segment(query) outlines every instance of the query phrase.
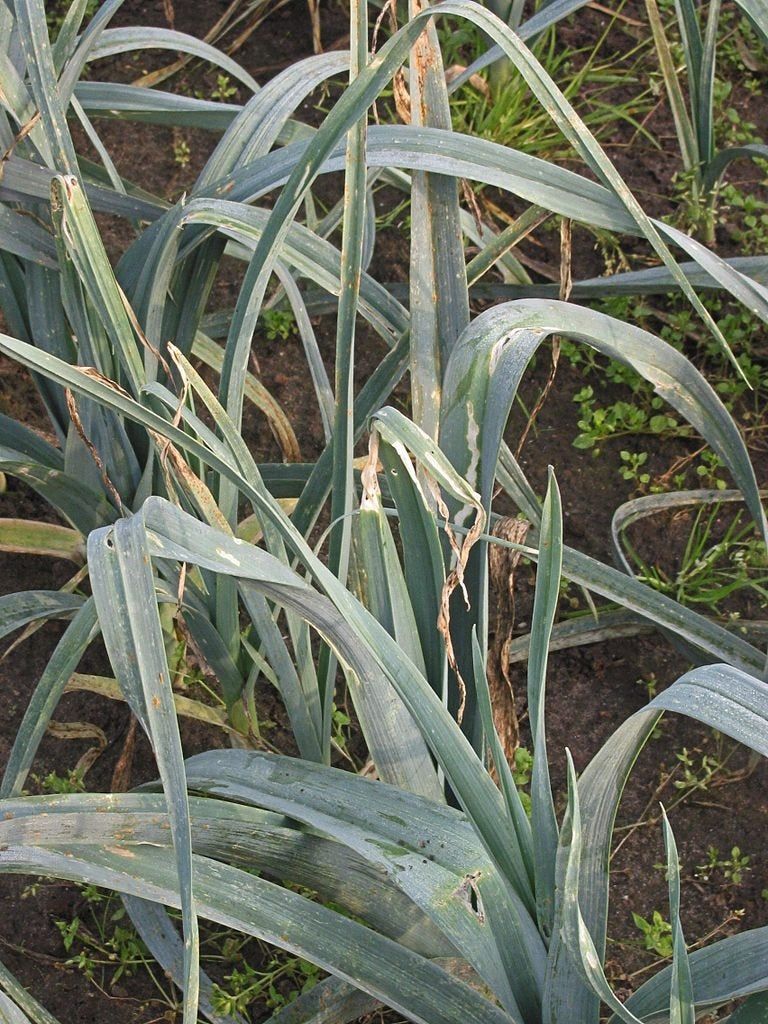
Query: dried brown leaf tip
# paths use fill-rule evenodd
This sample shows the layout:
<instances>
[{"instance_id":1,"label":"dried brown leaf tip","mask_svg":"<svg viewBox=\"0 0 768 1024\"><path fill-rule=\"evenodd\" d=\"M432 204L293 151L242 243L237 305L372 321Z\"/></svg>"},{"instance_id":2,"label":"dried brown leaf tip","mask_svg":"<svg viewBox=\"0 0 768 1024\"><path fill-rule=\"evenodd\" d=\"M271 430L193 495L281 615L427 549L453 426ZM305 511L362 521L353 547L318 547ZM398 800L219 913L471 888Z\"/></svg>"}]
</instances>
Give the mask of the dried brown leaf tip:
<instances>
[{"instance_id":1,"label":"dried brown leaf tip","mask_svg":"<svg viewBox=\"0 0 768 1024\"><path fill-rule=\"evenodd\" d=\"M519 743L519 733L513 684L509 671L509 648L512 641L515 617L515 576L522 554L520 550L490 543L489 548L489 579L492 595L489 629L489 646L486 670L494 722L506 759L511 763ZM517 544L524 544L531 524L523 518L508 517L497 521L491 533L502 540Z\"/></svg>"},{"instance_id":2,"label":"dried brown leaf tip","mask_svg":"<svg viewBox=\"0 0 768 1024\"><path fill-rule=\"evenodd\" d=\"M379 440L378 433L374 430L369 437L369 453L361 472L362 495L361 500L361 510L376 509L380 506L380 489L378 481L379 461L378 462Z\"/></svg>"},{"instance_id":3,"label":"dried brown leaf tip","mask_svg":"<svg viewBox=\"0 0 768 1024\"><path fill-rule=\"evenodd\" d=\"M80 416L73 392L68 387L65 391L65 397L67 408L76 431L82 442L96 465L105 488L121 513L125 513L125 506L119 493L108 474L100 454L86 432ZM97 377L113 386L115 390L122 392L120 387L90 367L85 368L81 367L81 372L92 371L84 375Z\"/></svg>"},{"instance_id":4,"label":"dried brown leaf tip","mask_svg":"<svg viewBox=\"0 0 768 1024\"><path fill-rule=\"evenodd\" d=\"M490 89L485 79L479 73L474 73L467 79L468 83L485 97L490 97ZM446 85L450 85L461 75L467 70L466 65L458 64L453 64L446 69L445 74Z\"/></svg>"},{"instance_id":5,"label":"dried brown leaf tip","mask_svg":"<svg viewBox=\"0 0 768 1024\"><path fill-rule=\"evenodd\" d=\"M410 124L411 120L411 104L410 95L402 68L396 72L392 82L393 88L393 96L397 113L401 120L406 124Z\"/></svg>"}]
</instances>

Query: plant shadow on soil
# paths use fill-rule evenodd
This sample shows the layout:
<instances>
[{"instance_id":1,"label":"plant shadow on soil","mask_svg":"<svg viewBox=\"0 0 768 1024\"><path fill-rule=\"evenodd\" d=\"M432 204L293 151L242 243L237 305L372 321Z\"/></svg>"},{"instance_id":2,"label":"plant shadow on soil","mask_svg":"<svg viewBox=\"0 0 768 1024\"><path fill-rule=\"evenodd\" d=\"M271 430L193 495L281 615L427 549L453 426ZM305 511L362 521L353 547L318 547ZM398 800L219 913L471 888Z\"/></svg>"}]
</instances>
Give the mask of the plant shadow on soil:
<instances>
[{"instance_id":1,"label":"plant shadow on soil","mask_svg":"<svg viewBox=\"0 0 768 1024\"><path fill-rule=\"evenodd\" d=\"M737 751L704 789L691 793L671 814L683 867L683 920L689 942L768 923L766 831L768 816L768 768L761 762L739 782L730 780L749 766L745 752ZM79 887L44 879L31 897L27 889L34 879L0 876L0 958L61 1022L114 1020L118 1024L140 1024L177 1017L143 970L100 988L75 968L68 967L57 920L70 921L85 909ZM650 919L654 910L667 914L666 881L655 865L663 858L657 801L672 802L682 791L674 785L684 777L675 754L687 749L695 767L720 749L713 734L692 722L668 716L640 759L619 812L619 830L648 817L657 821L632 829L614 858L608 968L620 997L644 980L657 955L645 952L631 912ZM580 771L613 730L647 699L642 679L663 687L688 667L669 645L653 636L604 643L553 654L548 684L548 742L560 811L564 792L564 749L568 746ZM618 486L615 459L596 459L571 447L577 419L572 395L585 383L577 367L561 364L555 384L520 459L536 488L542 489L547 463L555 466L564 502L566 541L608 560L610 515L629 494L629 484ZM211 143L203 133L189 133L190 167L181 168L174 162L172 132L144 126L127 136L118 123L104 125L104 136L118 167L130 176L137 163L137 140L141 138L142 185L164 194L179 193L201 164ZM313 412L296 340L261 343L257 353L261 379L282 403L308 459L317 456L323 442L319 419ZM62 627L49 624L0 663L4 710L0 727L0 767L5 764L21 717ZM86 776L88 789L108 791L125 742L131 716L123 704L82 693L66 695L56 713L57 720L91 723L105 732L107 747ZM248 70L274 66L275 53L292 60L311 52L311 34L304 4L294 0L272 14L237 55ZM0 592L60 587L75 571L68 563L0 554ZM652 149L630 162L618 147L612 154L639 196L653 207L672 175ZM5 411L39 427L43 422L32 384L15 366L0 366L0 395ZM72 767L91 742L45 738L33 770L37 780ZM10 480L0 500L0 516L51 519L50 509L22 485ZM407 252L403 238L388 230L382 236L373 272L388 280L402 279ZM706 861L709 847L726 859L735 845L751 860L740 884L729 882L720 869L704 880L695 868ZM177 4L177 29L197 32L227 6L192 0ZM165 24L162 3L127 0L115 24ZM262 695L263 719L276 722L269 740L286 753L294 750L279 702L265 689ZM258 456L272 461L279 457L266 425L252 412L243 423L246 440ZM182 721L185 754L225 744L222 734ZM681 537L671 530L650 532L650 551L657 560L677 557ZM139 736L132 762L132 786L155 776L149 744ZM603 270L592 243L579 232L575 257L581 277ZM345 44L346 14L331 7L323 18L326 45ZM359 377L362 381L381 355L380 342L365 331L360 338ZM588 12L578 29L563 27L563 40L577 46L595 29L596 12ZM544 357L529 376L523 396L527 404L534 401L548 375ZM530 604L532 569L521 569L517 624L521 627ZM116 254L126 242L125 227L102 218L108 247ZM524 665L513 668L513 682L525 742ZM117 59L107 68L108 76L128 81L138 73L134 61ZM104 653L96 647L79 670L110 674ZM316 326L327 358L332 365L333 323L326 318ZM236 295L234 274L217 287L216 301L229 306ZM265 953L255 942L244 951L256 969ZM765 452L755 452L759 480L765 478ZM662 790L659 781L677 766L676 774ZM667 449L650 455L668 465ZM546 259L556 268L557 252L550 251ZM626 128L612 140L620 148ZM30 792L39 792L39 782L30 781ZM660 138L670 126L657 123Z\"/></svg>"}]
</instances>

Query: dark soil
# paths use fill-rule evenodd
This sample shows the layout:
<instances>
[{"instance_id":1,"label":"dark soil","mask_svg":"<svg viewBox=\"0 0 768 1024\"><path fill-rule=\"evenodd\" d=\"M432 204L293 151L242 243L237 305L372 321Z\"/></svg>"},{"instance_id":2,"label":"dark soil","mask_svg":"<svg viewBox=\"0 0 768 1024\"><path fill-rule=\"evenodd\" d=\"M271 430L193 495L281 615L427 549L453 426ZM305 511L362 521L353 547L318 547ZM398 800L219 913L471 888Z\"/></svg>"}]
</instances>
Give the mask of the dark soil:
<instances>
[{"instance_id":1,"label":"dark soil","mask_svg":"<svg viewBox=\"0 0 768 1024\"><path fill-rule=\"evenodd\" d=\"M691 721L669 717L641 757L621 807L614 870L609 970L620 995L638 986L657 957L644 951L631 912L647 917L667 908L665 875L654 867L663 857L658 801L670 805L680 794L681 769L675 755L686 749L697 767L704 755L726 761L705 789L691 792L671 813L683 868L683 918L689 943L768 923L766 831L768 808L768 771ZM58 922L90 914L80 888L43 879L31 895L32 879L0 876L0 958L61 1021L139 1023L177 1018L144 970L110 985L111 972L91 983L79 970L67 966ZM566 746L580 771L615 728L647 700L646 682L663 689L688 666L666 643L654 636L594 645L552 655L548 694L548 738L554 780L562 802ZM573 396L586 382L579 368L562 361L555 382L520 459L535 488L544 488L547 463L555 466L563 499L567 542L599 558L610 559L610 523L613 510L631 495L632 485L617 477L619 442L608 443L599 459L573 448L577 416ZM195 178L212 147L214 137L201 132L183 132L103 121L98 127L120 171L150 190L174 200ZM626 149L634 130L622 124L604 144L648 211L657 215L669 212L669 184L676 167L674 132L664 104L658 104L643 125L661 146L661 152L640 138ZM322 429L308 386L299 341L262 341L256 353L260 376L294 424L307 462L322 449ZM310 23L302 0L292 0L272 13L235 56L262 83L290 62L311 52ZM4 708L0 730L0 765L5 763L26 705L63 627L49 624L0 663ZM88 789L108 791L131 723L126 706L83 694L67 694L56 713L57 720L91 723L105 732L108 746L86 777ZM75 571L68 563L0 554L1 593L60 587ZM0 408L44 431L44 415L31 382L13 366L0 365ZM65 775L91 743L45 738L29 789L36 793L49 771ZM405 281L407 253L402 228L396 226L380 233L373 272L383 281ZM176 28L201 35L228 6L224 1L189 0L175 5ZM49 506L12 479L0 499L0 516L53 519ZM170 54L118 57L92 74L126 82L173 59ZM727 859L734 845L751 858L741 884L729 884L721 870L702 878L708 847ZM126 0L114 25L167 25L162 1ZM251 410L243 423L246 439L259 460L279 461L279 450L263 419ZM602 273L605 265L592 236L579 229L574 233L574 278ZM577 47L596 38L604 16L589 8L559 30L562 44ZM648 555L670 565L680 552L680 531L647 527ZM522 247L527 257L558 271L558 235L544 232ZM263 718L276 723L268 738L281 750L293 751L284 717L271 693L262 693ZM653 474L662 473L692 446L690 442L648 442ZM182 721L184 750L188 754L225 743L223 735ZM347 14L336 5L322 11L325 46L345 45ZM383 354L380 342L366 331L359 340L358 386ZM734 105L768 137L768 108L757 98L736 93ZM100 218L110 255L116 259L131 236L125 223ZM522 396L530 409L548 377L548 354L543 352L529 377ZM140 737L133 759L132 785L155 776L151 750ZM624 52L641 30L626 24L615 28L603 46L607 54ZM237 294L238 270L218 283L212 308L231 307ZM522 570L516 623L522 632L529 611L532 569ZM315 324L331 372L335 322L326 316ZM191 70L182 74L181 87L213 89L216 77ZM96 647L80 670L109 675L105 653ZM753 453L761 482L766 482L766 453L756 444ZM517 709L524 723L524 671L518 666ZM182 167L174 158L174 145L183 140L189 148L189 162ZM600 384L606 403L627 395L620 387ZM512 447L525 419L518 411L509 430ZM757 172L748 166L735 171L736 180L752 180ZM732 241L723 227L717 240L728 255ZM308 101L303 114L317 122L318 110ZM329 197L338 193L338 181L328 182Z\"/></svg>"}]
</instances>

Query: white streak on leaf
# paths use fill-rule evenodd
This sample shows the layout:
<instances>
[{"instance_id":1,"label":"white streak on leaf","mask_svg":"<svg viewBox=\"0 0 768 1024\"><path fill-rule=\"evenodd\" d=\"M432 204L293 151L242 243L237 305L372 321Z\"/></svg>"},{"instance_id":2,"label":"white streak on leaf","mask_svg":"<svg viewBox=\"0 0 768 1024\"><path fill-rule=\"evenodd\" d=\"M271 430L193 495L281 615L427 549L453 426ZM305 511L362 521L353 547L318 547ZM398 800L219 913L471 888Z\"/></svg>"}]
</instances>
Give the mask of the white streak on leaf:
<instances>
[{"instance_id":1,"label":"white streak on leaf","mask_svg":"<svg viewBox=\"0 0 768 1024\"><path fill-rule=\"evenodd\" d=\"M475 416L473 402L467 402L467 430L466 434L467 450L470 458L465 477L471 488L476 488L480 456L480 448L479 444L480 432L479 424ZM465 505L461 512L457 515L455 521L458 526L464 526L473 512L471 505Z\"/></svg>"},{"instance_id":2,"label":"white streak on leaf","mask_svg":"<svg viewBox=\"0 0 768 1024\"><path fill-rule=\"evenodd\" d=\"M221 548L215 548L215 554L219 557L233 565L239 567L241 563L233 555Z\"/></svg>"}]
</instances>

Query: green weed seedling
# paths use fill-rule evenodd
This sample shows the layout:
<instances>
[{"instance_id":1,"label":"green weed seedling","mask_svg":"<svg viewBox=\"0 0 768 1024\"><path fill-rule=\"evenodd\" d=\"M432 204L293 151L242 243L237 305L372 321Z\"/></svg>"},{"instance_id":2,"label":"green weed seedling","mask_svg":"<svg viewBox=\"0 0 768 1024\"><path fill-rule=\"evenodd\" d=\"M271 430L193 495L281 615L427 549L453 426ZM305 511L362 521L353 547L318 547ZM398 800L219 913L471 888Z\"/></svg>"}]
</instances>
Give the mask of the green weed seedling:
<instances>
[{"instance_id":1,"label":"green weed seedling","mask_svg":"<svg viewBox=\"0 0 768 1024\"><path fill-rule=\"evenodd\" d=\"M42 792L54 794L76 793L85 791L85 782L81 772L75 769L68 771L65 776L53 771L43 777L33 776L34 780L38 783Z\"/></svg>"},{"instance_id":2,"label":"green weed seedling","mask_svg":"<svg viewBox=\"0 0 768 1024\"><path fill-rule=\"evenodd\" d=\"M710 451L703 451L699 457L698 463L695 467L695 472L703 487L718 490L725 490L727 486L727 482L722 475L722 462L716 454Z\"/></svg>"},{"instance_id":3,"label":"green weed seedling","mask_svg":"<svg viewBox=\"0 0 768 1024\"><path fill-rule=\"evenodd\" d=\"M124 977L131 977L139 971L147 971L157 985L152 959L126 914L125 908L113 895L93 885L80 886L84 907L82 912L69 919L58 919L54 922L60 933L64 951L69 955L67 964L75 968L103 989L110 989ZM160 990L167 996L165 989Z\"/></svg>"},{"instance_id":4,"label":"green weed seedling","mask_svg":"<svg viewBox=\"0 0 768 1024\"><path fill-rule=\"evenodd\" d=\"M645 692L649 701L655 697L658 691L658 679L654 673L650 673L647 677L640 678L636 680L636 684L644 689Z\"/></svg>"},{"instance_id":5,"label":"green weed seedling","mask_svg":"<svg viewBox=\"0 0 768 1024\"><path fill-rule=\"evenodd\" d=\"M269 341L280 340L286 340L297 332L296 318L290 309L264 309L262 315L266 336Z\"/></svg>"},{"instance_id":6,"label":"green weed seedling","mask_svg":"<svg viewBox=\"0 0 768 1024\"><path fill-rule=\"evenodd\" d=\"M183 137L177 137L173 143L173 151L174 161L179 167L184 168L188 166L191 158L191 152L189 144Z\"/></svg>"},{"instance_id":7,"label":"green weed seedling","mask_svg":"<svg viewBox=\"0 0 768 1024\"><path fill-rule=\"evenodd\" d=\"M622 449L619 454L622 464L619 468L619 475L626 481L634 482L638 491L642 492L650 482L650 473L642 468L647 463L648 457L647 452L634 453Z\"/></svg>"},{"instance_id":8,"label":"green weed seedling","mask_svg":"<svg viewBox=\"0 0 768 1024\"><path fill-rule=\"evenodd\" d=\"M349 750L350 728L352 721L351 717L343 707L339 707L334 703L332 707L332 736L331 741L334 747L353 768L357 768L356 763Z\"/></svg>"},{"instance_id":9,"label":"green weed seedling","mask_svg":"<svg viewBox=\"0 0 768 1024\"><path fill-rule=\"evenodd\" d=\"M675 754L681 768L682 777L675 779L673 786L682 794L686 795L697 792L707 792L713 780L723 768L723 763L717 755L702 753L698 758L685 747Z\"/></svg>"},{"instance_id":10,"label":"green weed seedling","mask_svg":"<svg viewBox=\"0 0 768 1024\"><path fill-rule=\"evenodd\" d=\"M319 969L313 964L301 958L284 954L270 959L263 970L257 971L244 962L225 976L226 985L213 984L212 1007L219 1013L230 1015L246 1013L252 1005L266 1006L269 1010L277 1010L295 1001L300 995L310 992L317 984L321 976Z\"/></svg>"},{"instance_id":11,"label":"green weed seedling","mask_svg":"<svg viewBox=\"0 0 768 1024\"><path fill-rule=\"evenodd\" d=\"M237 96L238 92L238 88L231 80L229 75L220 73L216 78L216 85L210 95L212 100L217 100L223 102L228 102Z\"/></svg>"},{"instance_id":12,"label":"green weed seedling","mask_svg":"<svg viewBox=\"0 0 768 1024\"><path fill-rule=\"evenodd\" d=\"M672 924L657 910L653 910L649 920L637 913L632 912L633 921L636 927L642 934L643 948L647 951L655 953L659 957L666 959L671 957L673 953L673 943Z\"/></svg>"},{"instance_id":13,"label":"green weed seedling","mask_svg":"<svg viewBox=\"0 0 768 1024\"><path fill-rule=\"evenodd\" d=\"M594 389L588 384L574 395L573 400L579 405L578 434L573 442L575 448L591 450L594 457L599 455L605 442L628 436L652 435L661 438L690 436L689 428L680 424L677 418L666 413L656 412L662 405L661 401L644 390L636 392L637 398L632 401L619 400L608 405L598 405ZM621 458L631 472L631 458ZM642 402L644 397L648 399L647 404Z\"/></svg>"},{"instance_id":14,"label":"green weed seedling","mask_svg":"<svg viewBox=\"0 0 768 1024\"><path fill-rule=\"evenodd\" d=\"M512 776L519 791L521 800L526 812L530 817L532 806L529 790L533 768L533 755L528 747L520 746L515 751L512 767Z\"/></svg>"},{"instance_id":15,"label":"green weed seedling","mask_svg":"<svg viewBox=\"0 0 768 1024\"><path fill-rule=\"evenodd\" d=\"M713 846L708 846L706 861L696 867L696 877L706 882L721 878L725 885L731 887L738 887L743 881L746 873L752 870L750 865L752 859L750 855L743 854L738 846L732 846L729 857L721 857L719 850Z\"/></svg>"}]
</instances>

